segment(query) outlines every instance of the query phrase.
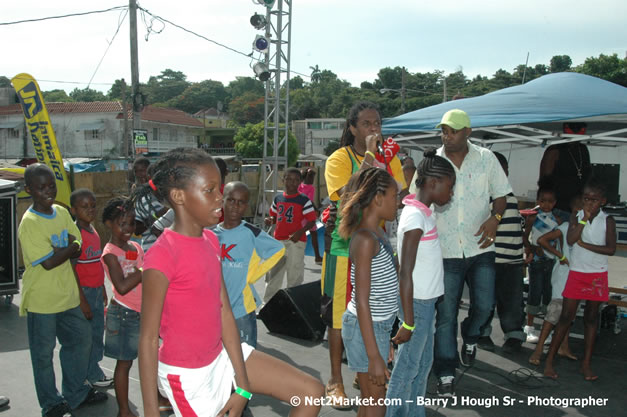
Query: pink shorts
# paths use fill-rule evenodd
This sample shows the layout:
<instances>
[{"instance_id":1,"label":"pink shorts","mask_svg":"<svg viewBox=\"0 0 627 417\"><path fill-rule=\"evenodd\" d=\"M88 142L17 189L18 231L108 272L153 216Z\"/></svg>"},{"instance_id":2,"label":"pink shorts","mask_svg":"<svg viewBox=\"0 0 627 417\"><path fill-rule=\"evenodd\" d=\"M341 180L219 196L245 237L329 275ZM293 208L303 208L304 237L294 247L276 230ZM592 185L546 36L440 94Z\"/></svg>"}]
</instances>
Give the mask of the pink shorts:
<instances>
[{"instance_id":1,"label":"pink shorts","mask_svg":"<svg viewBox=\"0 0 627 417\"><path fill-rule=\"evenodd\" d=\"M609 297L608 280L608 271L602 272L585 273L571 270L569 273L565 288L562 294L564 297L577 300L608 301Z\"/></svg>"},{"instance_id":2,"label":"pink shorts","mask_svg":"<svg viewBox=\"0 0 627 417\"><path fill-rule=\"evenodd\" d=\"M212 363L204 367L194 369L173 366L158 362L158 380L161 393L170 400L176 416L180 417L215 416L223 408L230 396L233 388L234 378L234 372L232 364L224 347L221 352ZM246 360L254 349L246 343L241 344L244 361Z\"/></svg>"}]
</instances>

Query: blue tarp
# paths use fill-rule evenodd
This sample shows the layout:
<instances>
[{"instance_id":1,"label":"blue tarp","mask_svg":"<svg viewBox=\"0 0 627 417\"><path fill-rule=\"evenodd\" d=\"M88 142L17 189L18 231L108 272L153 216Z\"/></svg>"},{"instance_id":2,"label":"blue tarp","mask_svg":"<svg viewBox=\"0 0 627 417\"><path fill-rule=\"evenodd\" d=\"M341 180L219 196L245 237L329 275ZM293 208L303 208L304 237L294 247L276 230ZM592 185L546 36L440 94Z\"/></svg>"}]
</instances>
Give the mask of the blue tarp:
<instances>
[{"instance_id":1,"label":"blue tarp","mask_svg":"<svg viewBox=\"0 0 627 417\"><path fill-rule=\"evenodd\" d=\"M598 78L582 74L569 72L546 75L519 86L511 87L489 93L482 96L451 101L410 112L384 121L382 130L384 134L396 134L423 131L433 131L446 111L456 108L462 109L469 114L473 128L582 119L611 115L627 115L627 88Z\"/></svg>"}]
</instances>

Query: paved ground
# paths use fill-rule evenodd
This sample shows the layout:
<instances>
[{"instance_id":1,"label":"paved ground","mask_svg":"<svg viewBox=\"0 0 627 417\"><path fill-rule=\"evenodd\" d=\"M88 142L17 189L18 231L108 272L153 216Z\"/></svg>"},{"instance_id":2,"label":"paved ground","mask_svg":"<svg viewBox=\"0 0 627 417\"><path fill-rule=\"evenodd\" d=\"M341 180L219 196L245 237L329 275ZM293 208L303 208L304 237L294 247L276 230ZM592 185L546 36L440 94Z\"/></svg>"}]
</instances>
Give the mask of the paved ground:
<instances>
[{"instance_id":1,"label":"paved ground","mask_svg":"<svg viewBox=\"0 0 627 417\"><path fill-rule=\"evenodd\" d=\"M627 369L627 320L623 320L620 325L622 332L617 335L610 329L602 329L598 338L593 365L600 378L595 383L586 382L578 372L579 364L561 359L556 365L561 378L556 381L544 379L539 371L526 362L534 346L525 344L522 352L512 356L501 353L502 334L495 319L493 338L498 347L495 352L478 351L476 366L458 374L457 403L436 403L434 378L430 378L427 399L434 403L427 410L427 416L550 416L626 416L624 391ZM10 406L0 410L0 416L34 417L41 415L34 389L29 353L25 319L18 316L20 296L16 295L11 306L0 301L0 394L10 397ZM267 333L265 326L259 321L259 342L261 350L284 360L326 382L329 376L327 342L316 343L298 340ZM289 407L272 399L255 397L250 404L254 417L288 416ZM76 415L80 417L95 416L117 416L117 408L112 389L106 391L110 398L104 404L77 410ZM621 287L627 286L627 262L625 251L612 260L610 284ZM143 414L137 369L136 365L131 371L130 398L138 413ZM582 333L581 319L577 319L570 345L576 354L581 355L583 351L583 342L577 335ZM306 281L319 280L320 269L309 256L306 260ZM345 417L356 415L356 410L340 411L324 406L320 416ZM344 365L343 371L348 397L357 397L358 391L351 387L352 374ZM106 357L101 363L106 373L111 374L116 362ZM602 404L583 407L577 404L563 404L563 401L580 401L584 399ZM464 304L460 312L460 319L466 316L468 304ZM56 359L57 384L60 388L60 370ZM540 328L539 320L535 327Z\"/></svg>"}]
</instances>

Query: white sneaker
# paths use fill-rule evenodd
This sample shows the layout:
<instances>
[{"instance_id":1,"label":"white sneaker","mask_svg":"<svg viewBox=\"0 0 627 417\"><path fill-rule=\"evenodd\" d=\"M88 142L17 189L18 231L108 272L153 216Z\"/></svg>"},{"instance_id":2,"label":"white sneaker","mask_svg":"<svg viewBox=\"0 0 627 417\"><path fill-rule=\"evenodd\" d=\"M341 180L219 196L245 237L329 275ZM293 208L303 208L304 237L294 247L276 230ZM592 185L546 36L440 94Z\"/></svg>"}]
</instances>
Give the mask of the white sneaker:
<instances>
[{"instance_id":1,"label":"white sneaker","mask_svg":"<svg viewBox=\"0 0 627 417\"><path fill-rule=\"evenodd\" d=\"M538 335L536 331L533 326L528 325L524 327L524 332L525 332L527 336L526 341L528 343L538 343L539 339Z\"/></svg>"}]
</instances>

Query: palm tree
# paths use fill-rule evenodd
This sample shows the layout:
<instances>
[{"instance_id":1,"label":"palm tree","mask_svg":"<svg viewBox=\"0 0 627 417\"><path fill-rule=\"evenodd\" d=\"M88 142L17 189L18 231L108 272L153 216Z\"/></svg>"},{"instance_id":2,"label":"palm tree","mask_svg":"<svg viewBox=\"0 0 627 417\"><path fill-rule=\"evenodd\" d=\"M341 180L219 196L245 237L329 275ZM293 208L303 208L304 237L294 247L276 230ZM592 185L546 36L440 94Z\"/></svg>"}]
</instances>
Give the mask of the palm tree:
<instances>
[{"instance_id":1,"label":"palm tree","mask_svg":"<svg viewBox=\"0 0 627 417\"><path fill-rule=\"evenodd\" d=\"M312 69L311 76L311 80L313 83L317 83L320 81L321 77L321 72L318 65L315 65L315 67L310 66L311 71Z\"/></svg>"}]
</instances>

